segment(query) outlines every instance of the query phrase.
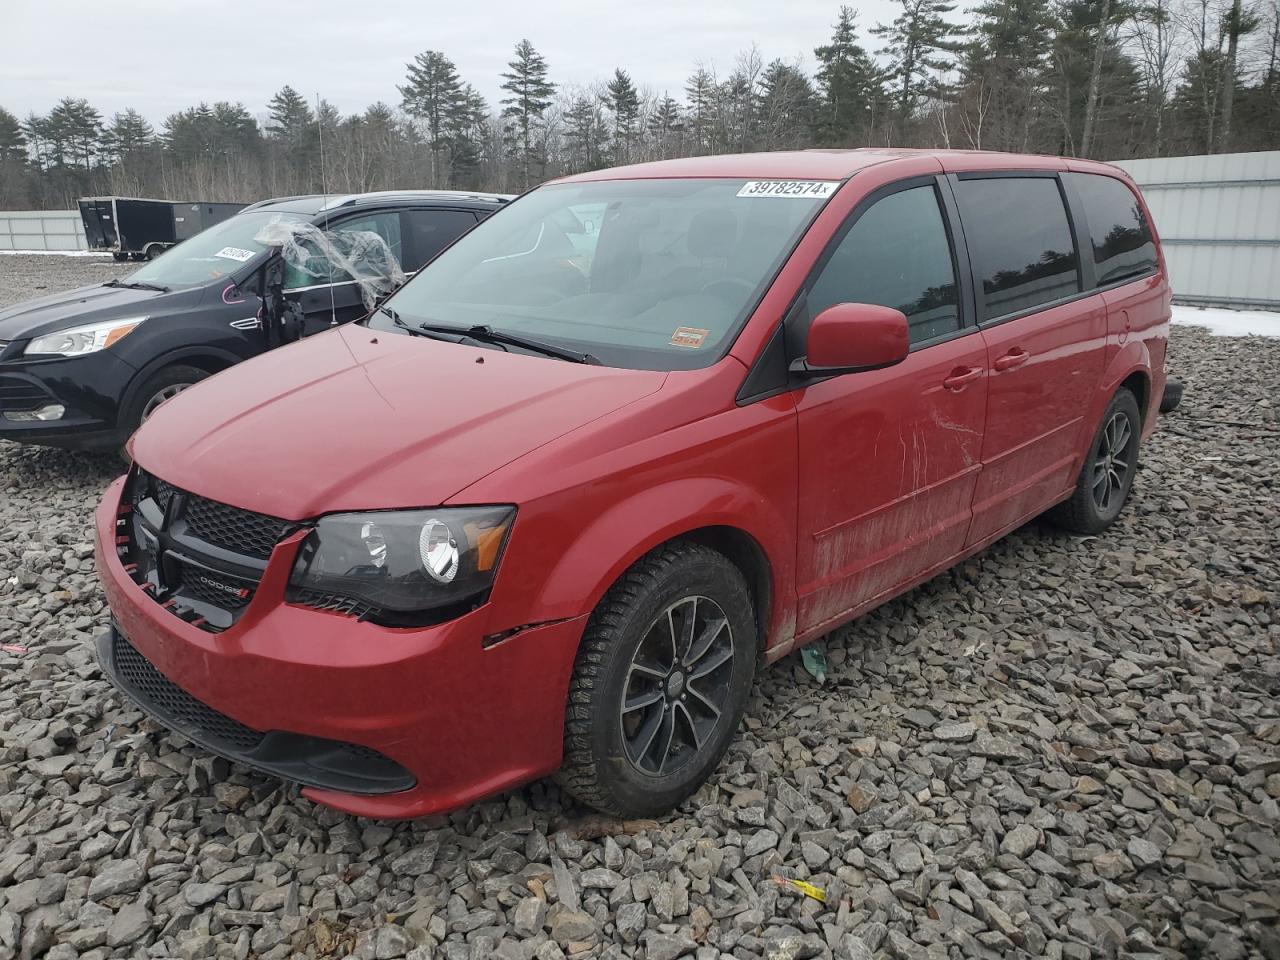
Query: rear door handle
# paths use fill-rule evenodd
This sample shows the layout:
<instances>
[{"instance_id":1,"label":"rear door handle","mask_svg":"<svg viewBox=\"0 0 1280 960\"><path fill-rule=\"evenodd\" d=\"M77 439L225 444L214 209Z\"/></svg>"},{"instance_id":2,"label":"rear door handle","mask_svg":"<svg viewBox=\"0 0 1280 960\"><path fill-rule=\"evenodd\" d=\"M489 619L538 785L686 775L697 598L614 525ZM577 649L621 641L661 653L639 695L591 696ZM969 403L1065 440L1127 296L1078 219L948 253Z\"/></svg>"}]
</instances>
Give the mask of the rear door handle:
<instances>
[{"instance_id":1,"label":"rear door handle","mask_svg":"<svg viewBox=\"0 0 1280 960\"><path fill-rule=\"evenodd\" d=\"M1020 348L1015 348L994 361L993 367L997 371L1003 371L1014 368L1029 360L1030 354Z\"/></svg>"},{"instance_id":2,"label":"rear door handle","mask_svg":"<svg viewBox=\"0 0 1280 960\"><path fill-rule=\"evenodd\" d=\"M975 368L957 367L943 382L943 388L957 391L963 389L965 385L981 377L984 371L982 367Z\"/></svg>"}]
</instances>

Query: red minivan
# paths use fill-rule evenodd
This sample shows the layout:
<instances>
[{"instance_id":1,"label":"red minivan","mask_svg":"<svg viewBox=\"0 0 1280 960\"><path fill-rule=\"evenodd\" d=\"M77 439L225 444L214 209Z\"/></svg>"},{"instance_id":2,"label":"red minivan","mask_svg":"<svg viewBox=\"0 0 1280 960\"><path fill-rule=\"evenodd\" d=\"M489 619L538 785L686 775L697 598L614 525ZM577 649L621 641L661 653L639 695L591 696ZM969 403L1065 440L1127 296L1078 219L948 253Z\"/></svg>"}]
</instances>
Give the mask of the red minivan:
<instances>
[{"instance_id":1,"label":"red minivan","mask_svg":"<svg viewBox=\"0 0 1280 960\"><path fill-rule=\"evenodd\" d=\"M306 797L361 816L412 817L451 809L554 772L575 797L613 815L655 815L681 802L712 773L736 731L757 669L943 570L1043 512L1074 532L1098 533L1114 521L1131 489L1141 440L1153 429L1164 382L1171 295L1159 246L1139 191L1121 170L1096 162L976 152L850 150L703 157L583 173L532 190L450 246L370 318L234 367L165 403L132 439L133 470L110 487L96 515L98 566L114 620L99 646L105 672L148 713L209 750L304 785Z\"/></svg>"}]
</instances>

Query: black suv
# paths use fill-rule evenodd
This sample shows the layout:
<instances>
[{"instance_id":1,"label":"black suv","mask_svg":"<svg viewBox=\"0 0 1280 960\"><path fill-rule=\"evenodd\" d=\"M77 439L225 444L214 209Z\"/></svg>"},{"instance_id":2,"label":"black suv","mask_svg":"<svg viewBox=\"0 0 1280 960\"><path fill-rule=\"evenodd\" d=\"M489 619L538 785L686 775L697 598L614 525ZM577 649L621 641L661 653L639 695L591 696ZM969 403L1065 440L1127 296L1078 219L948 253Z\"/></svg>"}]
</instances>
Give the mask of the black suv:
<instances>
[{"instance_id":1,"label":"black suv","mask_svg":"<svg viewBox=\"0 0 1280 960\"><path fill-rule=\"evenodd\" d=\"M0 311L0 439L79 449L117 449L157 405L193 383L280 344L367 315L372 301L367 276L360 276L361 258L376 253L383 274L389 261L396 279L414 272L463 233L507 202L506 196L445 191L408 191L325 197L301 196L263 201L185 241L126 278L55 294Z\"/></svg>"}]
</instances>

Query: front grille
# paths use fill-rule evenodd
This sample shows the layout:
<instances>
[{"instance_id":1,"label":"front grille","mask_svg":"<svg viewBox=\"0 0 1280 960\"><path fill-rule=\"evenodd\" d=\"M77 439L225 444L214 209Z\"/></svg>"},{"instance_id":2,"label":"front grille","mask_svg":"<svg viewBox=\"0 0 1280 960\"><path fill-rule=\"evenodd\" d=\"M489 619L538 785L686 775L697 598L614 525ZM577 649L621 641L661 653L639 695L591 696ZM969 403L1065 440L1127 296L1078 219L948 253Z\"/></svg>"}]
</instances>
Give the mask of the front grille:
<instances>
[{"instance_id":1,"label":"front grille","mask_svg":"<svg viewBox=\"0 0 1280 960\"><path fill-rule=\"evenodd\" d=\"M194 536L216 546L260 559L267 559L276 545L294 525L287 521L227 505L195 495L188 495L185 510L185 517L189 532Z\"/></svg>"},{"instance_id":2,"label":"front grille","mask_svg":"<svg viewBox=\"0 0 1280 960\"><path fill-rule=\"evenodd\" d=\"M245 510L187 492L137 467L132 482L129 512L121 521L125 538L119 550L123 561L132 565L131 575L158 602L167 606L174 614L208 632L219 632L230 627L250 603L275 544L298 526L292 522Z\"/></svg>"},{"instance_id":3,"label":"front grille","mask_svg":"<svg viewBox=\"0 0 1280 960\"><path fill-rule=\"evenodd\" d=\"M48 403L53 399L49 393L40 386L25 379L13 376L0 376L0 410L9 410L22 411L35 409Z\"/></svg>"},{"instance_id":4,"label":"front grille","mask_svg":"<svg viewBox=\"0 0 1280 960\"><path fill-rule=\"evenodd\" d=\"M151 491L162 510L167 510L175 489L172 484L158 478L153 477L151 480Z\"/></svg>"},{"instance_id":5,"label":"front grille","mask_svg":"<svg viewBox=\"0 0 1280 960\"><path fill-rule=\"evenodd\" d=\"M238 722L196 699L164 676L139 652L117 632L113 638L112 650L114 663L121 680L142 705L182 729L196 728L207 738L236 751L249 751L260 745L264 735Z\"/></svg>"},{"instance_id":6,"label":"front grille","mask_svg":"<svg viewBox=\"0 0 1280 960\"><path fill-rule=\"evenodd\" d=\"M188 565L183 565L180 576L182 593L204 602L228 610L237 611L248 605L253 595L253 588L212 572Z\"/></svg>"}]
</instances>

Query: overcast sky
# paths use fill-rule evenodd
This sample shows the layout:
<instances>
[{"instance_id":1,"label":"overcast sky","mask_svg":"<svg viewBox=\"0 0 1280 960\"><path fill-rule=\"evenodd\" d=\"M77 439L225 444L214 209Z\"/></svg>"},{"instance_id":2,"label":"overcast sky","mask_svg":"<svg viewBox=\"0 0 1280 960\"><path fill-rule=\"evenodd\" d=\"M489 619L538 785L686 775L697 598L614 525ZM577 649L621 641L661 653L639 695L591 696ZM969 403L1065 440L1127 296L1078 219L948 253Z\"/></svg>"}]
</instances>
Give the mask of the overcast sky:
<instances>
[{"instance_id":1,"label":"overcast sky","mask_svg":"<svg viewBox=\"0 0 1280 960\"><path fill-rule=\"evenodd\" d=\"M0 16L6 37L0 65L0 105L19 116L46 112L63 96L85 97L106 116L132 106L158 126L168 114L203 101L242 101L251 113L261 117L272 93L289 83L313 101L317 92L347 114L380 99L396 107L407 61L424 49L441 50L456 63L460 74L496 105L502 73L517 40L527 37L548 60L553 82L588 85L622 66L640 86L681 97L685 78L701 63L727 75L738 52L756 43L766 61L777 57L813 68L813 48L829 39L841 0L646 0L483 0L475 3L429 0L141 0L0 0ZM859 35L870 50L877 46L865 33L874 23L891 21L900 7L895 0L857 0Z\"/></svg>"}]
</instances>

